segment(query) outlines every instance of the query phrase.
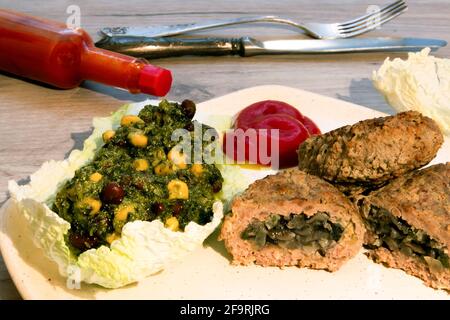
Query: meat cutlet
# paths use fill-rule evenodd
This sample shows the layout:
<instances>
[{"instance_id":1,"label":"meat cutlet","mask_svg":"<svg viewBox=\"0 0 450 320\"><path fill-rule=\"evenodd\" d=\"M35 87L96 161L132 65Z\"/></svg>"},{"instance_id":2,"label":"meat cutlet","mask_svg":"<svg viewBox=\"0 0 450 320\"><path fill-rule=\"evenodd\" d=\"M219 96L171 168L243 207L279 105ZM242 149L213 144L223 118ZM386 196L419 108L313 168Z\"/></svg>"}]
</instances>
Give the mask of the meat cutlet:
<instances>
[{"instance_id":1,"label":"meat cutlet","mask_svg":"<svg viewBox=\"0 0 450 320\"><path fill-rule=\"evenodd\" d=\"M355 124L342 127L321 135L311 137L301 144L298 151L299 159L299 168L306 172L320 177L332 183L347 195L353 195L382 186L392 179L423 166L430 162L435 156L443 141L443 136L437 124L432 119L414 111L410 111L391 116L377 118L361 121Z\"/></svg>"},{"instance_id":2,"label":"meat cutlet","mask_svg":"<svg viewBox=\"0 0 450 320\"><path fill-rule=\"evenodd\" d=\"M229 216L225 217L220 236L233 258L232 264L245 265L254 263L263 266L296 266L335 271L361 249L364 235L364 229L361 218L355 206L340 192L326 181L293 168L266 177L253 183L243 194L234 199L232 206L232 212Z\"/></svg>"},{"instance_id":3,"label":"meat cutlet","mask_svg":"<svg viewBox=\"0 0 450 320\"><path fill-rule=\"evenodd\" d=\"M382 263L390 267L401 269L412 275L419 277L429 286L436 288L450 290L450 266L449 262L450 242L450 163L434 165L405 175L392 181L387 185L362 199L361 211L367 230L365 242L369 250L367 255L375 261Z\"/></svg>"}]
</instances>

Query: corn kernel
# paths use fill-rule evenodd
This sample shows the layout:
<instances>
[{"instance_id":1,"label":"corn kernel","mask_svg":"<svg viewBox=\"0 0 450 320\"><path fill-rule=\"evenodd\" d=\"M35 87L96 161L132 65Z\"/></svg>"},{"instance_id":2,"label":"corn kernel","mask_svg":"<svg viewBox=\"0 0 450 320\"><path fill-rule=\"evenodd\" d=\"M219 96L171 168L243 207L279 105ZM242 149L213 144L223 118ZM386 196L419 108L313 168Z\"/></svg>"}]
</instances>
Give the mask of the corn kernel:
<instances>
[{"instance_id":1,"label":"corn kernel","mask_svg":"<svg viewBox=\"0 0 450 320\"><path fill-rule=\"evenodd\" d=\"M191 168L191 171L194 175L198 177L202 174L203 170L203 168L201 164L193 164Z\"/></svg>"},{"instance_id":2,"label":"corn kernel","mask_svg":"<svg viewBox=\"0 0 450 320\"><path fill-rule=\"evenodd\" d=\"M144 148L147 146L148 142L148 137L142 134L138 133L130 133L128 136L129 139L132 145L133 145L140 148Z\"/></svg>"},{"instance_id":3,"label":"corn kernel","mask_svg":"<svg viewBox=\"0 0 450 320\"><path fill-rule=\"evenodd\" d=\"M175 164L178 168L183 169L185 169L187 166L187 155L178 151L175 147L171 149L168 154L168 159Z\"/></svg>"},{"instance_id":4,"label":"corn kernel","mask_svg":"<svg viewBox=\"0 0 450 320\"><path fill-rule=\"evenodd\" d=\"M144 159L135 159L133 163L133 167L138 171L144 171L148 169L149 167L148 161Z\"/></svg>"},{"instance_id":5,"label":"corn kernel","mask_svg":"<svg viewBox=\"0 0 450 320\"><path fill-rule=\"evenodd\" d=\"M163 175L163 170L164 166L162 165L157 165L154 169L155 174L159 175Z\"/></svg>"},{"instance_id":6,"label":"corn kernel","mask_svg":"<svg viewBox=\"0 0 450 320\"><path fill-rule=\"evenodd\" d=\"M168 184L167 189L168 187L169 195L169 199L188 199L189 197L189 190L187 185L185 182L178 180L171 180Z\"/></svg>"},{"instance_id":7,"label":"corn kernel","mask_svg":"<svg viewBox=\"0 0 450 320\"><path fill-rule=\"evenodd\" d=\"M169 217L165 222L165 227L174 232L179 231L179 222L177 218L175 217Z\"/></svg>"},{"instance_id":8,"label":"corn kernel","mask_svg":"<svg viewBox=\"0 0 450 320\"><path fill-rule=\"evenodd\" d=\"M166 175L172 173L173 173L174 170L169 166L166 164L160 164L156 166L154 170L156 175Z\"/></svg>"},{"instance_id":9,"label":"corn kernel","mask_svg":"<svg viewBox=\"0 0 450 320\"><path fill-rule=\"evenodd\" d=\"M122 117L121 121L121 125L124 126L130 126L136 123L143 123L144 121L140 118L138 116L132 115L126 115Z\"/></svg>"},{"instance_id":10,"label":"corn kernel","mask_svg":"<svg viewBox=\"0 0 450 320\"><path fill-rule=\"evenodd\" d=\"M108 143L115 135L115 131L111 130L109 130L105 131L102 135L102 138L104 142L104 143Z\"/></svg>"},{"instance_id":11,"label":"corn kernel","mask_svg":"<svg viewBox=\"0 0 450 320\"><path fill-rule=\"evenodd\" d=\"M165 150L159 149L156 153L155 157L160 160L162 160L166 159L166 155L164 151Z\"/></svg>"},{"instance_id":12,"label":"corn kernel","mask_svg":"<svg viewBox=\"0 0 450 320\"><path fill-rule=\"evenodd\" d=\"M132 205L126 205L117 209L116 213L115 214L115 219L119 221L125 221L130 213L134 212L134 206Z\"/></svg>"},{"instance_id":13,"label":"corn kernel","mask_svg":"<svg viewBox=\"0 0 450 320\"><path fill-rule=\"evenodd\" d=\"M82 202L83 205L88 205L91 209L90 215L91 213L91 215L95 214L100 211L101 205L102 205L101 201L90 197L86 197Z\"/></svg>"},{"instance_id":14,"label":"corn kernel","mask_svg":"<svg viewBox=\"0 0 450 320\"><path fill-rule=\"evenodd\" d=\"M103 177L100 173L96 172L92 174L91 174L89 178L91 182L99 182L102 178Z\"/></svg>"},{"instance_id":15,"label":"corn kernel","mask_svg":"<svg viewBox=\"0 0 450 320\"><path fill-rule=\"evenodd\" d=\"M120 239L120 234L119 236L116 232L112 233L106 236L106 239L109 244L110 244L114 241Z\"/></svg>"}]
</instances>

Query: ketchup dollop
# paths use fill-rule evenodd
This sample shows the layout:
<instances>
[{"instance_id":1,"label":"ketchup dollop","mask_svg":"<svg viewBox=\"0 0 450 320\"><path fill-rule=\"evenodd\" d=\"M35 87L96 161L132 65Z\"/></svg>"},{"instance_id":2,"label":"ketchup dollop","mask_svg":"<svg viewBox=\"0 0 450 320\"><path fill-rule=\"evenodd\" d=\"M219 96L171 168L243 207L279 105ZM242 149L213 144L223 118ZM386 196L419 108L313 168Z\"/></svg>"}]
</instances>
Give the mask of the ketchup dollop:
<instances>
[{"instance_id":1,"label":"ketchup dollop","mask_svg":"<svg viewBox=\"0 0 450 320\"><path fill-rule=\"evenodd\" d=\"M234 124L234 130L224 133L223 149L227 156L237 161L242 161L264 165L278 166L284 168L295 166L298 164L297 150L300 144L312 135L322 134L317 125L309 118L301 114L300 111L291 105L281 101L271 100L264 100L252 104L242 110L238 115ZM278 150L275 149L275 142L278 146ZM276 162L274 156L278 156ZM277 129L277 131L272 131L272 129Z\"/></svg>"}]
</instances>

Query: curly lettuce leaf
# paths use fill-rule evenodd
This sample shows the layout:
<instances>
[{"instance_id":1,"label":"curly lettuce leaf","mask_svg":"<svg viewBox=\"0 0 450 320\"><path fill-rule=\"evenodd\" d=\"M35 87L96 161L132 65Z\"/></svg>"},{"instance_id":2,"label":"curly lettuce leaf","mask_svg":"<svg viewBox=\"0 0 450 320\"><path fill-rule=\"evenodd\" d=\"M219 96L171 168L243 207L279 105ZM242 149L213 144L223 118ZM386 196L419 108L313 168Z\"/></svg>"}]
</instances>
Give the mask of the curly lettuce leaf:
<instances>
[{"instance_id":1,"label":"curly lettuce leaf","mask_svg":"<svg viewBox=\"0 0 450 320\"><path fill-rule=\"evenodd\" d=\"M140 103L125 105L108 117L93 119L93 134L85 141L83 150L74 150L67 159L60 161L51 161L44 163L38 171L31 175L29 184L22 186L13 181L9 181L9 189L12 199L29 223L34 243L39 247L43 248L49 258L57 263L62 276L73 277L73 271L77 269L77 280L110 288L117 288L140 280L162 270L174 261L179 260L200 246L203 242L219 225L223 216L223 206L221 201L216 201L213 206L214 215L212 221L203 226L190 222L186 227L184 232L174 232L164 227L160 220L128 222L123 228L121 238L114 241L110 247L103 246L85 251L77 257L71 252L65 240L71 225L50 209L57 191L70 179L74 176L76 170L91 161L103 143L101 136L104 131L119 127L121 117L125 114L137 114L146 105L158 102L152 101L145 101ZM225 179L223 192L220 197L223 202L228 203L233 195L247 186L242 179L235 179L239 174L239 167L219 165Z\"/></svg>"},{"instance_id":2,"label":"curly lettuce leaf","mask_svg":"<svg viewBox=\"0 0 450 320\"><path fill-rule=\"evenodd\" d=\"M386 59L378 71L374 71L372 77L375 88L382 93L389 104L397 111L415 110L420 112L426 116L433 118L440 126L444 134L450 135L450 59L437 58L429 55L431 49L425 48L420 52L408 54L408 59L404 60L397 58L392 60Z\"/></svg>"}]
</instances>

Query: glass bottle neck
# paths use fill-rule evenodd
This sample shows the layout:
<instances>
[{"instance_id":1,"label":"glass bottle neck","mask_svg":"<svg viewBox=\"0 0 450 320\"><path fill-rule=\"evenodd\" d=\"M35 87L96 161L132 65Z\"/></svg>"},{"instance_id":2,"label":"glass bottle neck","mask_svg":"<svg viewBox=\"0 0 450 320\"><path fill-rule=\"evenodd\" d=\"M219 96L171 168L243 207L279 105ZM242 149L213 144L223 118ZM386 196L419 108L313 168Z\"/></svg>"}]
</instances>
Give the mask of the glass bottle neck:
<instances>
[{"instance_id":1,"label":"glass bottle neck","mask_svg":"<svg viewBox=\"0 0 450 320\"><path fill-rule=\"evenodd\" d=\"M139 59L87 45L86 46L81 58L81 74L83 79L96 81L104 84L127 89L132 93L144 93L159 96L164 96L170 89L172 82L172 77L171 72L165 69L148 64L145 59Z\"/></svg>"},{"instance_id":2,"label":"glass bottle neck","mask_svg":"<svg viewBox=\"0 0 450 320\"><path fill-rule=\"evenodd\" d=\"M81 75L83 79L96 81L108 85L127 89L133 93L140 93L139 82L139 77L141 70L145 64L144 62L134 58L94 47L86 46L81 58Z\"/></svg>"}]
</instances>

